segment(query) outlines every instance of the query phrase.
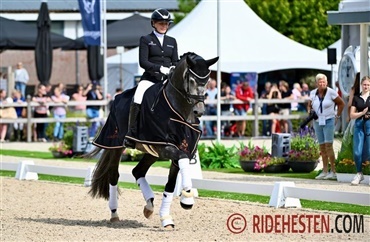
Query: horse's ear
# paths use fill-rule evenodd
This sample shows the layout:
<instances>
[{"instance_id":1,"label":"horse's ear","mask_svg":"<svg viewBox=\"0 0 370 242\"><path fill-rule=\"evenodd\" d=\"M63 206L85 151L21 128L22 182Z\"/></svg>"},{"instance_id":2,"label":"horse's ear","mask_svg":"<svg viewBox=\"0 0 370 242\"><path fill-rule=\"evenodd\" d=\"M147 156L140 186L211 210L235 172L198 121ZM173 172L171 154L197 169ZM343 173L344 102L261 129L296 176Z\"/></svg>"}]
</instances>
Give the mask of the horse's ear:
<instances>
[{"instance_id":1,"label":"horse's ear","mask_svg":"<svg viewBox=\"0 0 370 242\"><path fill-rule=\"evenodd\" d=\"M213 65L214 64L218 61L219 57L215 57L215 58L208 60L206 60L206 62L208 66L208 67Z\"/></svg>"},{"instance_id":2,"label":"horse's ear","mask_svg":"<svg viewBox=\"0 0 370 242\"><path fill-rule=\"evenodd\" d=\"M196 63L190 56L191 55L187 55L186 58L187 63L190 67L194 67Z\"/></svg>"}]
</instances>

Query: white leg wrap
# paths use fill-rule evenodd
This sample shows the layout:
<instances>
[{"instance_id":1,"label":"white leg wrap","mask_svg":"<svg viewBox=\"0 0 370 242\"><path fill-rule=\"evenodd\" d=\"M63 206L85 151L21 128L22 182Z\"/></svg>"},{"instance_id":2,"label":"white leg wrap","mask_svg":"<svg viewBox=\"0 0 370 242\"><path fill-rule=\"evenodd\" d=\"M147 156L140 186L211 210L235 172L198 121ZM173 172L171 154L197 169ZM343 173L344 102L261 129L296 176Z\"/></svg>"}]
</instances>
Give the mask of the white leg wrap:
<instances>
[{"instance_id":1,"label":"white leg wrap","mask_svg":"<svg viewBox=\"0 0 370 242\"><path fill-rule=\"evenodd\" d=\"M182 179L182 186L183 190L190 190L192 187L191 175L190 164L190 160L187 158L183 158L178 161L180 170L180 172Z\"/></svg>"},{"instance_id":2,"label":"white leg wrap","mask_svg":"<svg viewBox=\"0 0 370 242\"><path fill-rule=\"evenodd\" d=\"M109 206L110 210L113 210L118 208L118 188L116 184L115 186L109 185Z\"/></svg>"},{"instance_id":3,"label":"white leg wrap","mask_svg":"<svg viewBox=\"0 0 370 242\"><path fill-rule=\"evenodd\" d=\"M143 195L145 201L147 202L149 199L154 198L154 194L150 186L147 181L144 177L142 177L137 180L137 183L140 188Z\"/></svg>"},{"instance_id":4,"label":"white leg wrap","mask_svg":"<svg viewBox=\"0 0 370 242\"><path fill-rule=\"evenodd\" d=\"M171 216L170 215L170 208L173 198L173 193L164 192L163 195L161 206L159 212L160 217L161 221L163 227L170 225L174 225L174 223Z\"/></svg>"},{"instance_id":5,"label":"white leg wrap","mask_svg":"<svg viewBox=\"0 0 370 242\"><path fill-rule=\"evenodd\" d=\"M164 192L163 195L161 206L159 212L160 217L163 217L170 214L170 208L173 198L173 193Z\"/></svg>"},{"instance_id":6,"label":"white leg wrap","mask_svg":"<svg viewBox=\"0 0 370 242\"><path fill-rule=\"evenodd\" d=\"M186 209L190 209L194 204L195 203L193 190L190 190L190 192L188 192L184 190L182 190L180 198L180 202L185 205L187 205L188 208Z\"/></svg>"}]
</instances>

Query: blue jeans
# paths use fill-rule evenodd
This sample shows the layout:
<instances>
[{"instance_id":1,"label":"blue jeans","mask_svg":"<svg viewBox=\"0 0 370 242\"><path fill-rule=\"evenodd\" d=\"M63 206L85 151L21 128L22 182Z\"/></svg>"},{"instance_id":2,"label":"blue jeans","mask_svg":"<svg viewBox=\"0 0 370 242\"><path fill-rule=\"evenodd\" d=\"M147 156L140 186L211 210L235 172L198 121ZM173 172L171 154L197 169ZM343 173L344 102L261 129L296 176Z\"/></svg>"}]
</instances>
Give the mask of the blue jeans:
<instances>
[{"instance_id":1,"label":"blue jeans","mask_svg":"<svg viewBox=\"0 0 370 242\"><path fill-rule=\"evenodd\" d=\"M214 136L214 132L213 128L216 124L216 122L214 121L205 121L206 130L207 134L208 137L213 136ZM207 107L207 115L217 115L217 108L215 107Z\"/></svg>"},{"instance_id":2,"label":"blue jeans","mask_svg":"<svg viewBox=\"0 0 370 242\"><path fill-rule=\"evenodd\" d=\"M87 108L86 111L87 117L90 119L98 118L99 116L99 109ZM94 137L96 133L98 128L99 128L99 123L98 121L93 121L89 130L89 137Z\"/></svg>"},{"instance_id":3,"label":"blue jeans","mask_svg":"<svg viewBox=\"0 0 370 242\"><path fill-rule=\"evenodd\" d=\"M63 123L61 122L56 122L55 125L53 135L54 137L60 139L60 140L63 139L64 134L64 130ZM66 117L66 115L58 115L54 114L54 118L57 119L65 119Z\"/></svg>"},{"instance_id":4,"label":"blue jeans","mask_svg":"<svg viewBox=\"0 0 370 242\"><path fill-rule=\"evenodd\" d=\"M355 121L353 135L353 151L356 168L357 172L362 172L362 163L366 161L370 161L370 120L365 121L362 119L356 119Z\"/></svg>"},{"instance_id":5,"label":"blue jeans","mask_svg":"<svg viewBox=\"0 0 370 242\"><path fill-rule=\"evenodd\" d=\"M15 82L15 89L20 91L22 96L22 97L26 98L25 94L26 92L26 83L20 82Z\"/></svg>"},{"instance_id":6,"label":"blue jeans","mask_svg":"<svg viewBox=\"0 0 370 242\"><path fill-rule=\"evenodd\" d=\"M314 120L314 125L313 125L318 141L319 144L329 143L333 143L334 142L334 138L335 122L334 118L331 118L326 120L326 124L322 126L319 125L319 122L315 121Z\"/></svg>"}]
</instances>

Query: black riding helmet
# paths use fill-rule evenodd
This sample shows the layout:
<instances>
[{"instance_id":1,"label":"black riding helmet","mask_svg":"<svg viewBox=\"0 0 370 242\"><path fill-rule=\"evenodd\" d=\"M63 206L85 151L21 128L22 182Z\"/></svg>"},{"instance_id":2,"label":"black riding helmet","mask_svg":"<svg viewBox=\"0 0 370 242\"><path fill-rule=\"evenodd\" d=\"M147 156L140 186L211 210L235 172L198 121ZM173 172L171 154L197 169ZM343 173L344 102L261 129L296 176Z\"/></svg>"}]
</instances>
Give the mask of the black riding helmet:
<instances>
[{"instance_id":1,"label":"black riding helmet","mask_svg":"<svg viewBox=\"0 0 370 242\"><path fill-rule=\"evenodd\" d=\"M159 9L154 10L151 16L151 24L154 29L154 21L163 21L171 23L174 21L171 18L171 16L168 10L161 8L157 8Z\"/></svg>"}]
</instances>

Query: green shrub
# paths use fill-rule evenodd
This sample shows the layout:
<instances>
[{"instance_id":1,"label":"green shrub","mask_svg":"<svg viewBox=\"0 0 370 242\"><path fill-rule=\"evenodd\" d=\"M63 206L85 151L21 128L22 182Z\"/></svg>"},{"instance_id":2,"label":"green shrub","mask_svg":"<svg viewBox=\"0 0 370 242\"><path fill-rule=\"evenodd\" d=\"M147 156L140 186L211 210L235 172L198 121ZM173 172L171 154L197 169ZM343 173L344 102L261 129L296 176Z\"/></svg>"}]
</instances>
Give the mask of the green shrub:
<instances>
[{"instance_id":1,"label":"green shrub","mask_svg":"<svg viewBox=\"0 0 370 242\"><path fill-rule=\"evenodd\" d=\"M218 142L214 143L212 141L212 146L207 146L203 143L198 145L198 150L202 169L203 168L217 169L222 168L240 168L238 160L238 156L236 147L232 146L231 148L227 148L222 144Z\"/></svg>"}]
</instances>

